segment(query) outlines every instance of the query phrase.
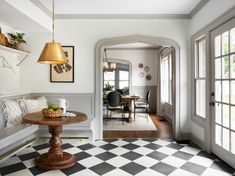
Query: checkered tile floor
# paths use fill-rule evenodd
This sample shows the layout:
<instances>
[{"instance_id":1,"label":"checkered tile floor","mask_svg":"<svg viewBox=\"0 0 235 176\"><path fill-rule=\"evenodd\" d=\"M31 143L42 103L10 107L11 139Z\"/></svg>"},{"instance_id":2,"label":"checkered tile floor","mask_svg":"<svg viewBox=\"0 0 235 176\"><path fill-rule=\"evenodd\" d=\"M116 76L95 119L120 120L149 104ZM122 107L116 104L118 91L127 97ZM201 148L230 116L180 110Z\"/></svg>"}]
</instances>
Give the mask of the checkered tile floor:
<instances>
[{"instance_id":1,"label":"checkered tile floor","mask_svg":"<svg viewBox=\"0 0 235 176\"><path fill-rule=\"evenodd\" d=\"M163 176L167 175L174 176L194 176L198 175L205 176L225 176L232 175L234 170L215 156L203 152L199 147L192 143L186 144L179 144L165 140L157 139L111 139L107 140L99 141L93 144L83 141L73 140L64 142L63 147L64 151L72 153L77 157L77 164L69 169L57 170L43 170L36 168L33 162L34 158L47 151L49 146L47 143L38 144L24 149L14 156L5 161L0 164L0 172L2 175L27 176L37 175L44 176L49 176L53 175L60 176L108 176L130 176L134 175L139 176Z\"/></svg>"}]
</instances>

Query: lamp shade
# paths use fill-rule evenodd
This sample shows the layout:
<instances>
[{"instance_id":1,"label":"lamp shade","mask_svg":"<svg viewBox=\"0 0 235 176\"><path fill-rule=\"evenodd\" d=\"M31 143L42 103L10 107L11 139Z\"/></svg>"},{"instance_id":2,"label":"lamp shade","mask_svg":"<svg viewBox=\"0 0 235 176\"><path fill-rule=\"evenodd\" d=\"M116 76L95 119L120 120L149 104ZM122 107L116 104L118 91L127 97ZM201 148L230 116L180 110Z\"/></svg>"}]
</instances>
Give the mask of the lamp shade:
<instances>
[{"instance_id":1,"label":"lamp shade","mask_svg":"<svg viewBox=\"0 0 235 176\"><path fill-rule=\"evenodd\" d=\"M65 56L64 52L60 44L61 43L53 42L47 42L45 45L43 50L38 60L38 63L47 64L64 64L68 63L68 61Z\"/></svg>"}]
</instances>

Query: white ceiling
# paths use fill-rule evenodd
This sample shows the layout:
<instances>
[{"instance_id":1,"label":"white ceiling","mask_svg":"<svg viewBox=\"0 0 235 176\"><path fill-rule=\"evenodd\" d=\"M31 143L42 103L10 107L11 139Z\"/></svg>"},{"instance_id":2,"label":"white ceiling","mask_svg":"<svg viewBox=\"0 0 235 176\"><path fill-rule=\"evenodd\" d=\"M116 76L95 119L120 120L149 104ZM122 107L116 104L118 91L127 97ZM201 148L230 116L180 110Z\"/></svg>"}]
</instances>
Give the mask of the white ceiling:
<instances>
[{"instance_id":1,"label":"white ceiling","mask_svg":"<svg viewBox=\"0 0 235 176\"><path fill-rule=\"evenodd\" d=\"M55 13L58 14L190 14L193 10L201 1L201 0L55 0ZM37 0L44 6L51 11L52 4L52 0Z\"/></svg>"},{"instance_id":2,"label":"white ceiling","mask_svg":"<svg viewBox=\"0 0 235 176\"><path fill-rule=\"evenodd\" d=\"M27 32L30 31L39 32L37 31L44 32L48 32L48 30L43 27L38 23L30 18L24 14L17 10L5 1L1 0L0 1L0 23L2 23L13 28L14 29L21 31Z\"/></svg>"}]
</instances>

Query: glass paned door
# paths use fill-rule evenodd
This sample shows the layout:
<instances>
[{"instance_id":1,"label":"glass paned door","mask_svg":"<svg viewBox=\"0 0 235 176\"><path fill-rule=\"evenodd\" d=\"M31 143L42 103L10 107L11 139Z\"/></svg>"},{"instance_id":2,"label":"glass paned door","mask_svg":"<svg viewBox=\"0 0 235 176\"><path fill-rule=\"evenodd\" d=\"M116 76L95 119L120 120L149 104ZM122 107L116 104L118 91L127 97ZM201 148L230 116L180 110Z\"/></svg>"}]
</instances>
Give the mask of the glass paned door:
<instances>
[{"instance_id":1,"label":"glass paned door","mask_svg":"<svg viewBox=\"0 0 235 176\"><path fill-rule=\"evenodd\" d=\"M212 81L211 85L213 93L211 99L214 103L214 106L211 108L212 112L212 127L211 131L212 137L212 152L213 152L234 167L235 167L235 117L235 19L233 19L228 22L217 28L211 32L211 59Z\"/></svg>"}]
</instances>

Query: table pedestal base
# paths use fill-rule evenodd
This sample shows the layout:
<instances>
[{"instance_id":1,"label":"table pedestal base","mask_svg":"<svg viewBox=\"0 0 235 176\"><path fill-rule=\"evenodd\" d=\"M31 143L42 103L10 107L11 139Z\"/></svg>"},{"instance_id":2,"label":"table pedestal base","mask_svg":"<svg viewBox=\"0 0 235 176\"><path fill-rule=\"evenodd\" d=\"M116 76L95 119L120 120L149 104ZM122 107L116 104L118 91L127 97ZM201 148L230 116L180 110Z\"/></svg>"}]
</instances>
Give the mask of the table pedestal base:
<instances>
[{"instance_id":1,"label":"table pedestal base","mask_svg":"<svg viewBox=\"0 0 235 176\"><path fill-rule=\"evenodd\" d=\"M74 165L76 162L74 155L64 152L63 151L63 156L64 157L56 159L58 158L54 157L56 158L48 158L48 153L43 154L39 156L39 157L35 159L35 165L40 168L43 169L63 169L68 168Z\"/></svg>"}]
</instances>

